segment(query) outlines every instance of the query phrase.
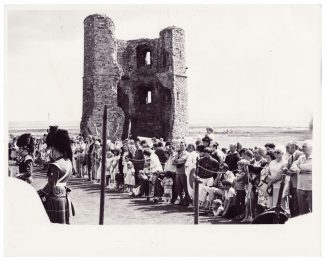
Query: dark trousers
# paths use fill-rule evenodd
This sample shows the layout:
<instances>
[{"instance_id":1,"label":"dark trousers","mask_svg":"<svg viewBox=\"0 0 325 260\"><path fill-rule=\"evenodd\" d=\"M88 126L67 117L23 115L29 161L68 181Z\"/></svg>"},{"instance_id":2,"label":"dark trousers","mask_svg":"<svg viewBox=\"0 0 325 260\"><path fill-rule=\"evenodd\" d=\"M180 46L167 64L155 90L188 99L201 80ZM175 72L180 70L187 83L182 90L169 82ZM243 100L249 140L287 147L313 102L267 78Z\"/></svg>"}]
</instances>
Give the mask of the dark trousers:
<instances>
[{"instance_id":1,"label":"dark trousers","mask_svg":"<svg viewBox=\"0 0 325 260\"><path fill-rule=\"evenodd\" d=\"M191 201L191 199L188 192L187 183L187 176L184 174L176 174L176 181L177 193L180 198L180 203L190 203ZM183 191L185 195L184 199L183 197Z\"/></svg>"},{"instance_id":2,"label":"dark trousers","mask_svg":"<svg viewBox=\"0 0 325 260\"><path fill-rule=\"evenodd\" d=\"M87 156L87 163L88 177L91 182L92 178L92 172L91 169L92 171L91 167L92 169L91 158L89 155L85 155Z\"/></svg>"},{"instance_id":3,"label":"dark trousers","mask_svg":"<svg viewBox=\"0 0 325 260\"><path fill-rule=\"evenodd\" d=\"M171 203L174 203L177 199L178 196L176 182L176 173L174 172L172 172L172 178L173 182L172 189L172 194Z\"/></svg>"},{"instance_id":4,"label":"dark trousers","mask_svg":"<svg viewBox=\"0 0 325 260\"><path fill-rule=\"evenodd\" d=\"M299 207L300 215L306 214L312 212L312 191L310 190L311 191L297 189L297 195L298 203Z\"/></svg>"},{"instance_id":5,"label":"dark trousers","mask_svg":"<svg viewBox=\"0 0 325 260\"><path fill-rule=\"evenodd\" d=\"M291 186L290 192L289 205L290 213L291 217L295 217L299 215L300 214L298 201L297 192L297 188L292 188Z\"/></svg>"},{"instance_id":6,"label":"dark trousers","mask_svg":"<svg viewBox=\"0 0 325 260\"><path fill-rule=\"evenodd\" d=\"M245 211L245 198L246 194L245 190L237 190L236 193L236 204L237 212L239 215L244 213Z\"/></svg>"},{"instance_id":7,"label":"dark trousers","mask_svg":"<svg viewBox=\"0 0 325 260\"><path fill-rule=\"evenodd\" d=\"M238 213L237 207L234 205L232 206L230 206L227 212L224 217L227 218L234 218Z\"/></svg>"},{"instance_id":8,"label":"dark trousers","mask_svg":"<svg viewBox=\"0 0 325 260\"><path fill-rule=\"evenodd\" d=\"M106 175L106 186L110 185L109 184L109 183L111 176L110 175Z\"/></svg>"}]
</instances>

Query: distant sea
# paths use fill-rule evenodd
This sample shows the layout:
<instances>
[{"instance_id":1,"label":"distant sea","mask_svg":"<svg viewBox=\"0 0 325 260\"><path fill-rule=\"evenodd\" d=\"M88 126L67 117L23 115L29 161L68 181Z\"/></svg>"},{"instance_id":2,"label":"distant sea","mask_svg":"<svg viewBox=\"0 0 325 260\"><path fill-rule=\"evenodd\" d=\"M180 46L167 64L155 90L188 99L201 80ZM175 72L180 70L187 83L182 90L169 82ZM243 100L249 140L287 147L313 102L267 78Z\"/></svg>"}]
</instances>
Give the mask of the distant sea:
<instances>
[{"instance_id":1,"label":"distant sea","mask_svg":"<svg viewBox=\"0 0 325 260\"><path fill-rule=\"evenodd\" d=\"M290 127L258 126L226 126L201 125L195 124L197 125L190 125L189 134L184 138L189 142L194 142L198 137L202 137L205 133L207 126L211 126L214 130L215 138L221 147L228 147L230 143L235 143L240 142L245 147L264 146L265 143L272 142L278 145L284 145L289 141L294 141L301 143L303 140L312 138L312 133L308 127ZM35 121L33 122L9 122L8 128L10 137L21 135L23 133L30 133L37 137L39 137L43 135L48 127L48 122L40 121ZM62 128L68 130L72 136L79 134L80 130L80 123L75 121L73 122L69 122L53 123L53 125L57 125Z\"/></svg>"}]
</instances>

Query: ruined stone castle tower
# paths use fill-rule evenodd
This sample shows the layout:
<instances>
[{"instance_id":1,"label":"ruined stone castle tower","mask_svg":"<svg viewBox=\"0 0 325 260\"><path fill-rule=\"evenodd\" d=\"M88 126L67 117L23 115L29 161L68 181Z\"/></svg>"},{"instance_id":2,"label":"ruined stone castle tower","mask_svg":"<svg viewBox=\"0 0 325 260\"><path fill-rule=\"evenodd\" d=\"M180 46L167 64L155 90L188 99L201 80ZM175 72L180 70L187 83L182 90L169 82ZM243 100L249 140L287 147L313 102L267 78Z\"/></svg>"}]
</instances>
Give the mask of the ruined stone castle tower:
<instances>
[{"instance_id":1,"label":"ruined stone castle tower","mask_svg":"<svg viewBox=\"0 0 325 260\"><path fill-rule=\"evenodd\" d=\"M186 136L188 131L187 97L184 32L181 28L169 27L160 31L159 38L131 40L127 41L115 39L114 33L115 27L113 22L109 17L95 14L87 17L84 21L84 65L83 88L83 107L82 120L80 125L82 134L96 134L95 125L101 135L103 109L104 105L108 105L108 137L114 140L127 137L130 126L132 136L154 137L162 137L166 140L178 139Z\"/></svg>"}]
</instances>

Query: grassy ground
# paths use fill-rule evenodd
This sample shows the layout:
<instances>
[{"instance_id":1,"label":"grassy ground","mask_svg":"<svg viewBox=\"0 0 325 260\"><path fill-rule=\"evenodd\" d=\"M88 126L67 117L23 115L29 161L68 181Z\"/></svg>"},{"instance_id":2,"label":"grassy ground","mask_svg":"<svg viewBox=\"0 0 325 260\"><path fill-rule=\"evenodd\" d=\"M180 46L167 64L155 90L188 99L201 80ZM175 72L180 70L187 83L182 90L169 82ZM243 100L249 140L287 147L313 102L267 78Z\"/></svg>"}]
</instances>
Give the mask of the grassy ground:
<instances>
[{"instance_id":1,"label":"grassy ground","mask_svg":"<svg viewBox=\"0 0 325 260\"><path fill-rule=\"evenodd\" d=\"M117 192L106 189L105 194L105 213L104 224L193 224L194 218L193 209L181 207L181 206L149 202L144 198L137 198L131 197L126 193ZM73 221L74 224L92 224L97 225L99 221L100 185L92 183L85 179L71 177L68 184L72 191L69 196L73 202L76 211L76 215ZM209 216L199 216L199 224L229 224L234 222L223 219L219 217ZM33 185L37 190L43 187L46 183L46 173L36 168L34 172L34 180Z\"/></svg>"}]
</instances>

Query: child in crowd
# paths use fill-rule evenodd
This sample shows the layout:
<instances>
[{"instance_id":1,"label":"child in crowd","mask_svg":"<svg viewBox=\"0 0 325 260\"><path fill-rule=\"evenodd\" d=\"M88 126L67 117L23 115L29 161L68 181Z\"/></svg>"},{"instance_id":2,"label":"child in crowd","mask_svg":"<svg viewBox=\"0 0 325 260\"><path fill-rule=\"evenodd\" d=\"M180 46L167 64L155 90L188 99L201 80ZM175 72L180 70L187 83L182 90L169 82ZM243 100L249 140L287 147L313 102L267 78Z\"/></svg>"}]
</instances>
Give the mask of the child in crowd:
<instances>
[{"instance_id":1,"label":"child in crowd","mask_svg":"<svg viewBox=\"0 0 325 260\"><path fill-rule=\"evenodd\" d=\"M135 184L135 170L133 164L129 159L127 156L126 170L123 169L124 173L124 182L129 193L129 195L133 195L133 188Z\"/></svg>"},{"instance_id":2,"label":"child in crowd","mask_svg":"<svg viewBox=\"0 0 325 260\"><path fill-rule=\"evenodd\" d=\"M236 194L235 190L232 186L232 185L229 181L223 180L222 183L224 191L224 201L222 205L220 205L220 201L219 200L215 200L213 204L213 212L215 216L220 216L227 218L231 218L235 217L237 213L236 206Z\"/></svg>"},{"instance_id":3,"label":"child in crowd","mask_svg":"<svg viewBox=\"0 0 325 260\"><path fill-rule=\"evenodd\" d=\"M232 186L234 186L236 178L233 172L228 170L230 169L229 168L227 164L225 162L222 166L223 171L225 171L223 178L224 176L224 180L226 180L230 182Z\"/></svg>"},{"instance_id":4,"label":"child in crowd","mask_svg":"<svg viewBox=\"0 0 325 260\"><path fill-rule=\"evenodd\" d=\"M235 190L237 195L236 198L236 204L239 216L238 215L238 219L240 219L244 218L245 204L245 200L246 194L245 187L248 182L247 179L247 174L245 171L245 165L249 164L248 163L246 160L242 159L237 163L238 167L238 173L236 174L235 185Z\"/></svg>"},{"instance_id":5,"label":"child in crowd","mask_svg":"<svg viewBox=\"0 0 325 260\"><path fill-rule=\"evenodd\" d=\"M168 171L168 172L165 173L165 176L162 181L162 185L164 190L164 202L167 203L171 201L172 195L172 190L173 184L172 173Z\"/></svg>"},{"instance_id":6,"label":"child in crowd","mask_svg":"<svg viewBox=\"0 0 325 260\"><path fill-rule=\"evenodd\" d=\"M121 184L120 183L120 178L119 178L121 174L119 173L119 169L118 165L120 158L120 151L116 149L116 150L113 151L114 156L113 156L112 160L111 169L111 181L113 185L116 189L119 189Z\"/></svg>"},{"instance_id":7,"label":"child in crowd","mask_svg":"<svg viewBox=\"0 0 325 260\"><path fill-rule=\"evenodd\" d=\"M106 154L106 162L105 179L106 179L105 182L106 187L108 187L110 183L111 175L111 167L112 163L114 156L113 158L114 154L110 151L109 150Z\"/></svg>"}]
</instances>

